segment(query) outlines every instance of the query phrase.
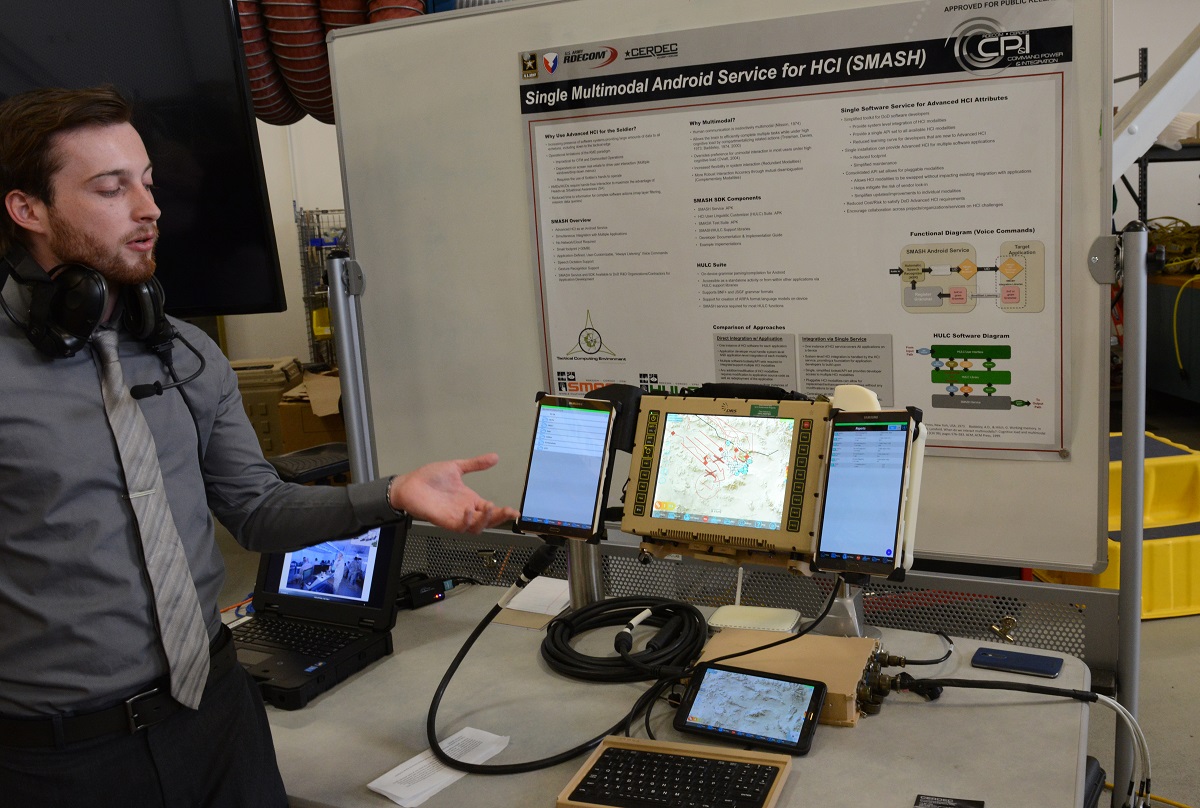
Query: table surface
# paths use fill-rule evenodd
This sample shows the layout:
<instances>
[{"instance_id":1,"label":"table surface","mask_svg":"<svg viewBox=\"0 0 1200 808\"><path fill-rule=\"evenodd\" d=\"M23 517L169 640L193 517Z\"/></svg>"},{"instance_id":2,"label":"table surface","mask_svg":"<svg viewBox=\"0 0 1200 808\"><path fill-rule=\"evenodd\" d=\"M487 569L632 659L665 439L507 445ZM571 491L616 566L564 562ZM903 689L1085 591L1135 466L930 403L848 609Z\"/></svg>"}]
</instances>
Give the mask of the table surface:
<instances>
[{"instance_id":1,"label":"table surface","mask_svg":"<svg viewBox=\"0 0 1200 808\"><path fill-rule=\"evenodd\" d=\"M932 703L910 693L890 694L878 715L864 716L855 727L819 726L809 755L795 759L778 806L858 806L910 808L918 793L981 801L989 808L1082 805L1088 706L1078 701L1007 691L948 689ZM365 787L367 783L428 748L424 727L432 695L455 654L504 589L468 585L452 591L446 601L415 611L401 611L394 633L395 652L294 712L267 707L281 770L293 808L387 808L395 803ZM446 691L437 720L441 740L468 726L511 737L510 744L489 763L512 763L542 758L578 745L618 722L647 684L591 684L568 679L549 669L538 654L543 631L493 623L483 632ZM545 770L515 776L467 775L423 803L430 808L551 806L584 757ZM944 664L907 668L915 677L1002 679L1086 690L1090 683L1088 668L1079 659L1068 656L1058 680L974 670L969 661L979 642L957 639L955 653ZM915 659L937 659L945 650L937 635L883 629L883 646L889 653ZM577 647L594 655L610 648L614 629L603 629L577 639ZM669 710L660 708L654 714L655 734L662 739L705 742L671 730Z\"/></svg>"}]
</instances>

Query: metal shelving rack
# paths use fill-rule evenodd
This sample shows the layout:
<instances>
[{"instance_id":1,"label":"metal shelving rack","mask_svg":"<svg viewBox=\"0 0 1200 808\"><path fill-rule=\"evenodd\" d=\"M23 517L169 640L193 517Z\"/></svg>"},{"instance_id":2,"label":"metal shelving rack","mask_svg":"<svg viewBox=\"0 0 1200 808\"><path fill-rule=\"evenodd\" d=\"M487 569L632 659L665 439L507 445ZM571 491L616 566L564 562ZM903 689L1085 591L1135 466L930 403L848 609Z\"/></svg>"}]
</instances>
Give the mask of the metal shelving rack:
<instances>
[{"instance_id":1,"label":"metal shelving rack","mask_svg":"<svg viewBox=\"0 0 1200 808\"><path fill-rule=\"evenodd\" d=\"M348 238L345 211L341 209L319 209L307 210L300 208L296 212L300 259L303 281L305 310L311 363L331 367L337 366L337 353L329 314L328 281L326 274L326 259L330 251L336 248L348 249Z\"/></svg>"}]
</instances>

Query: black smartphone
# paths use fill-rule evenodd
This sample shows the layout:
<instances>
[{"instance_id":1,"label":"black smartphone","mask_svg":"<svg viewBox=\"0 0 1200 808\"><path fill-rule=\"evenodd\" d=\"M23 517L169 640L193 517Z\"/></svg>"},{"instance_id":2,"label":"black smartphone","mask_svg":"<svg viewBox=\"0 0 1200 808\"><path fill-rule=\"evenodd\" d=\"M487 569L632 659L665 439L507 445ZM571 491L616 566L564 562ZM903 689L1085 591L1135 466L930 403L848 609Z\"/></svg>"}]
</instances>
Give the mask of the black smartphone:
<instances>
[{"instance_id":1,"label":"black smartphone","mask_svg":"<svg viewBox=\"0 0 1200 808\"><path fill-rule=\"evenodd\" d=\"M605 503L603 499L616 406L609 401L548 395L544 395L538 400L532 446L516 529L523 533L589 539L599 535Z\"/></svg>"},{"instance_id":2,"label":"black smartphone","mask_svg":"<svg viewBox=\"0 0 1200 808\"><path fill-rule=\"evenodd\" d=\"M1038 676L1048 678L1056 678L1060 674L1064 660L1060 657L1019 652L1001 648L980 647L972 657L971 666L978 668Z\"/></svg>"},{"instance_id":3,"label":"black smartphone","mask_svg":"<svg viewBox=\"0 0 1200 808\"><path fill-rule=\"evenodd\" d=\"M793 755L803 755L809 751L826 696L826 685L820 682L789 676L709 663L699 667L691 678L683 700L675 715L674 726L676 730L769 749Z\"/></svg>"},{"instance_id":4,"label":"black smartphone","mask_svg":"<svg viewBox=\"0 0 1200 808\"><path fill-rule=\"evenodd\" d=\"M828 433L828 459L814 553L815 566L820 569L882 575L890 574L900 563L903 549L904 512L909 474L913 424L910 414L904 410L867 412L837 412L832 416Z\"/></svg>"}]
</instances>

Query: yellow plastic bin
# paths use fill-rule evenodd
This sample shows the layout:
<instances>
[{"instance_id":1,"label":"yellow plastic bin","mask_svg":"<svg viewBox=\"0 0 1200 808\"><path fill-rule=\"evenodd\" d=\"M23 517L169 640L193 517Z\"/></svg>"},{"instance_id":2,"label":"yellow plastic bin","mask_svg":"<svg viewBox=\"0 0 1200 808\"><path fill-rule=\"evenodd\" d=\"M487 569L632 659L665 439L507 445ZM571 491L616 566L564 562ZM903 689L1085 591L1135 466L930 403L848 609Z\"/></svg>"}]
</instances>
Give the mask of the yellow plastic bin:
<instances>
[{"instance_id":1,"label":"yellow plastic bin","mask_svg":"<svg viewBox=\"0 0 1200 808\"><path fill-rule=\"evenodd\" d=\"M1147 432L1144 486L1142 617L1147 619L1200 614L1200 452ZM1118 589L1120 581L1120 549L1121 461L1119 457L1120 434L1110 435L1110 445L1114 447L1109 467L1108 568L1097 574L1034 570L1034 575L1041 580L1056 583Z\"/></svg>"}]
</instances>

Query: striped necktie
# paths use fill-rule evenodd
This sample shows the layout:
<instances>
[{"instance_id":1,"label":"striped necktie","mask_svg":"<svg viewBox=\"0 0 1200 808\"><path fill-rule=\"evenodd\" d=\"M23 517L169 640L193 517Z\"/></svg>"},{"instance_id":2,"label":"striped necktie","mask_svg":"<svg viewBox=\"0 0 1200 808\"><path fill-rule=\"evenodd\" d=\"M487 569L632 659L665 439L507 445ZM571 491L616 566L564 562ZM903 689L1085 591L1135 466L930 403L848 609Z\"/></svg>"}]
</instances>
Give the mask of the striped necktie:
<instances>
[{"instance_id":1,"label":"striped necktie","mask_svg":"<svg viewBox=\"0 0 1200 808\"><path fill-rule=\"evenodd\" d=\"M209 671L209 642L196 590L182 543L169 508L153 436L143 414L125 386L117 349L118 335L114 329L100 329L92 339L100 369L104 404L123 467L129 499L135 513L147 571L152 587L161 640L170 669L171 695L180 703L193 709L198 708Z\"/></svg>"}]
</instances>

